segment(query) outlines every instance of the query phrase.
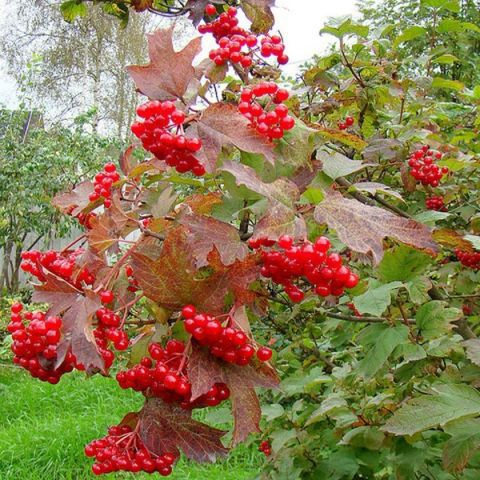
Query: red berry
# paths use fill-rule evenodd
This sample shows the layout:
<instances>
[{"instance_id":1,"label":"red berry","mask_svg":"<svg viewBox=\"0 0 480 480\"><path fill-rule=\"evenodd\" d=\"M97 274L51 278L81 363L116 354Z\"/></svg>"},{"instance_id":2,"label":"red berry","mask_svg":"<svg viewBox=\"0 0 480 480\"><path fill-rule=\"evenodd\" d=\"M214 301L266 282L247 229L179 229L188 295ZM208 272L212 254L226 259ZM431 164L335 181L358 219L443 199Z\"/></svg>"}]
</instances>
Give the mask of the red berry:
<instances>
[{"instance_id":1,"label":"red berry","mask_svg":"<svg viewBox=\"0 0 480 480\"><path fill-rule=\"evenodd\" d=\"M272 350L267 347L262 347L257 350L257 356L260 361L265 362L269 360L272 356Z\"/></svg>"}]
</instances>

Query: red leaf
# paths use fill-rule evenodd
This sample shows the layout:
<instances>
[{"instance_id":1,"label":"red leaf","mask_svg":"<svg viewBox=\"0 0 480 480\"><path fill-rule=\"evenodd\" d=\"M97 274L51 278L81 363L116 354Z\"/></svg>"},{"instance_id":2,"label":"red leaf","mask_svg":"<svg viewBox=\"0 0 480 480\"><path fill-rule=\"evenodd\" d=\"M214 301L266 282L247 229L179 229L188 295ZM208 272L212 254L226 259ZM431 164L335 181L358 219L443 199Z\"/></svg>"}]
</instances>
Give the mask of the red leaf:
<instances>
[{"instance_id":1,"label":"red leaf","mask_svg":"<svg viewBox=\"0 0 480 480\"><path fill-rule=\"evenodd\" d=\"M344 198L339 192L329 192L325 199L315 208L314 217L318 223L326 223L330 229L334 229L342 242L354 251L362 253L371 253L375 264L379 263L383 256L383 238L390 237L414 247L425 250L434 255L437 251L437 245L432 238L430 229L417 221L403 218L381 208L364 205L356 200Z\"/></svg>"},{"instance_id":2,"label":"red leaf","mask_svg":"<svg viewBox=\"0 0 480 480\"><path fill-rule=\"evenodd\" d=\"M237 260L244 260L248 252L248 248L240 239L239 233L237 229L229 224L207 216L191 214L188 213L181 216L179 223L185 226L190 233L188 240L192 254L196 261L196 267L200 268L208 265L208 255L215 248L217 249L222 263L226 266L232 265Z\"/></svg>"},{"instance_id":3,"label":"red leaf","mask_svg":"<svg viewBox=\"0 0 480 480\"><path fill-rule=\"evenodd\" d=\"M186 457L197 462L212 462L227 455L228 449L223 446L220 440L226 432L209 426L192 419L192 413L175 404L168 404L157 398L149 398L146 402L139 415L139 435L146 448L157 455L168 453L179 455L181 449Z\"/></svg>"},{"instance_id":4,"label":"red leaf","mask_svg":"<svg viewBox=\"0 0 480 480\"><path fill-rule=\"evenodd\" d=\"M76 186L74 189L69 192L58 194L55 196L52 202L54 206L61 210L63 213L67 213L76 216L90 203L89 196L94 191L94 187L92 181L84 181Z\"/></svg>"},{"instance_id":5,"label":"red leaf","mask_svg":"<svg viewBox=\"0 0 480 480\"><path fill-rule=\"evenodd\" d=\"M240 114L235 106L224 103L215 103L207 108L203 113L200 119L187 130L189 136L195 136L201 139L202 143L202 148L197 155L198 158L209 172L215 171L217 163L218 157L223 147L233 145L243 151L265 155L264 156L270 163L274 164L273 144L264 137L260 135L249 125L249 121L241 114Z\"/></svg>"},{"instance_id":6,"label":"red leaf","mask_svg":"<svg viewBox=\"0 0 480 480\"><path fill-rule=\"evenodd\" d=\"M250 433L260 432L259 424L261 417L261 411L259 401L255 391L255 387L278 388L278 378L274 370L266 364L262 364L255 368L251 365L241 366L228 364L214 357L207 351L192 341L192 351L188 363L188 375L192 385L192 399L196 399L207 392L216 383L226 383L230 390L233 414L235 423L233 435L232 444L236 445L246 439Z\"/></svg>"},{"instance_id":7,"label":"red leaf","mask_svg":"<svg viewBox=\"0 0 480 480\"><path fill-rule=\"evenodd\" d=\"M160 29L148 36L148 45L150 61L149 65L138 66L134 65L127 68L139 91L150 98L160 100L172 99L177 98L182 99L191 81L195 76L195 69L192 64L195 57L201 50L201 38L192 39L185 48L178 52L173 49L173 26L167 29Z\"/></svg>"},{"instance_id":8,"label":"red leaf","mask_svg":"<svg viewBox=\"0 0 480 480\"><path fill-rule=\"evenodd\" d=\"M227 294L232 293L237 303L253 303L257 295L248 289L249 285L259 277L259 267L256 256L250 255L242 261L238 261L227 267L223 265L216 249L210 253L208 257L209 267L197 271L194 265L194 259L191 253L186 227L180 226L171 230L163 244L163 248L159 257L150 257L144 254L133 253L131 264L135 271L140 285L146 296L165 308L173 310L179 310L185 305L191 303L197 306L199 310L208 311L212 313L220 313L224 311Z\"/></svg>"}]
</instances>

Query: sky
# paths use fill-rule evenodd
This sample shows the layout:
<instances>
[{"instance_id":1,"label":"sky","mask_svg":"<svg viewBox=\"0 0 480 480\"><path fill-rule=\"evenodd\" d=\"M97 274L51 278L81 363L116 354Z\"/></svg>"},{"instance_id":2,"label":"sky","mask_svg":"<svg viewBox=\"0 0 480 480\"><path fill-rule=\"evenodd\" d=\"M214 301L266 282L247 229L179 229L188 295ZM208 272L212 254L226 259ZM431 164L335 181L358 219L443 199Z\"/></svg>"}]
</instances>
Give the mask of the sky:
<instances>
[{"instance_id":1,"label":"sky","mask_svg":"<svg viewBox=\"0 0 480 480\"><path fill-rule=\"evenodd\" d=\"M287 70L288 73L293 73L298 65L309 59L313 54L324 51L333 39L327 35L319 36L319 30L330 17L354 15L358 12L355 6L356 0L335 0L331 2L327 0L276 0L276 6L273 11L276 19L275 29L282 33L290 60ZM5 105L9 108L15 108L17 102L15 82L5 73L5 65L1 59L1 49L0 52L0 105ZM0 19L5 18L7 11L6 7L8 0L0 0Z\"/></svg>"}]
</instances>

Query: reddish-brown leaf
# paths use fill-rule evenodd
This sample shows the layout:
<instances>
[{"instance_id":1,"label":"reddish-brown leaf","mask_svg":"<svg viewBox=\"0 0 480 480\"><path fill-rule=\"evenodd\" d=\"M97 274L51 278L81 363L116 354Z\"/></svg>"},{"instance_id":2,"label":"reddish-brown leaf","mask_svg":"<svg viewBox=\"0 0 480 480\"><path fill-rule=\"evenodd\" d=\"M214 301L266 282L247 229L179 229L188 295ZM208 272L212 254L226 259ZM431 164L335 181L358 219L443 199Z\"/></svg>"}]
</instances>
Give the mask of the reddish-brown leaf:
<instances>
[{"instance_id":1,"label":"reddish-brown leaf","mask_svg":"<svg viewBox=\"0 0 480 480\"><path fill-rule=\"evenodd\" d=\"M32 300L34 302L49 304L48 315L62 315L63 321L63 338L58 348L57 365L61 364L70 346L72 347L72 351L80 363L84 364L87 370L104 369L104 363L94 342L92 320L94 313L102 306L97 295L89 290L81 292L67 282L53 274L43 271L46 279L42 285L36 285Z\"/></svg>"},{"instance_id":2,"label":"reddish-brown leaf","mask_svg":"<svg viewBox=\"0 0 480 480\"><path fill-rule=\"evenodd\" d=\"M89 203L89 196L94 190L94 184L90 181L84 181L76 186L74 189L69 192L57 194L52 201L53 205L59 209L64 213L70 214L74 216L78 215Z\"/></svg>"},{"instance_id":3,"label":"reddish-brown leaf","mask_svg":"<svg viewBox=\"0 0 480 480\"><path fill-rule=\"evenodd\" d=\"M259 220L254 229L253 234L253 239L264 238L268 238L272 240L277 240L282 235L289 235L293 238L300 239L305 239L307 235L307 227L304 218L296 215L295 211L281 203L271 202L264 216Z\"/></svg>"},{"instance_id":4,"label":"reddish-brown leaf","mask_svg":"<svg viewBox=\"0 0 480 480\"><path fill-rule=\"evenodd\" d=\"M192 39L185 48L178 52L173 49L173 27L166 29L160 29L148 36L148 44L150 63L146 65L134 65L126 68L132 77L139 91L150 98L160 100L173 99L177 98L182 99L191 81L195 76L195 70L192 64L195 57L201 50L201 38Z\"/></svg>"},{"instance_id":5,"label":"reddish-brown leaf","mask_svg":"<svg viewBox=\"0 0 480 480\"><path fill-rule=\"evenodd\" d=\"M203 113L200 119L187 130L189 136L196 136L200 138L202 142L202 149L198 152L197 156L209 173L215 171L219 155L223 147L232 145L243 151L252 153L261 154L271 163L274 164L273 144L264 137L260 135L249 125L249 121L240 113L234 105L223 103L215 103L207 108Z\"/></svg>"},{"instance_id":6,"label":"reddish-brown leaf","mask_svg":"<svg viewBox=\"0 0 480 480\"><path fill-rule=\"evenodd\" d=\"M248 289L249 285L255 281L260 275L258 262L256 256L252 255L247 256L244 261L238 261L227 267L223 265L216 249L209 254L208 258L209 266L201 270L195 268L194 259L190 251L189 235L186 227L180 226L171 230L163 244L163 248L159 257L150 257L143 253L133 253L131 262L141 287L146 296L165 308L173 310L179 310L185 305L191 303L196 305L198 309L215 313L223 312L226 300L227 294L232 293L237 303L251 303L255 301L256 294Z\"/></svg>"},{"instance_id":7,"label":"reddish-brown leaf","mask_svg":"<svg viewBox=\"0 0 480 480\"><path fill-rule=\"evenodd\" d=\"M254 367L252 365L240 366L228 364L212 356L208 351L192 342L192 352L189 358L188 367L188 375L192 385L192 400L204 394L216 383L225 383L229 387L231 394L232 407L235 424L233 433L232 444L235 445L245 440L250 433L256 433L260 431L259 426L261 411L259 401L255 391L255 387L278 388L278 378L273 368L265 364Z\"/></svg>"},{"instance_id":8,"label":"reddish-brown leaf","mask_svg":"<svg viewBox=\"0 0 480 480\"><path fill-rule=\"evenodd\" d=\"M243 0L241 5L244 12L247 17L252 23L251 30L256 33L267 33L273 27L275 20L271 9L275 4L275 0Z\"/></svg>"},{"instance_id":9,"label":"reddish-brown leaf","mask_svg":"<svg viewBox=\"0 0 480 480\"><path fill-rule=\"evenodd\" d=\"M189 12L189 18L192 22L194 26L197 26L204 17L205 13L205 7L212 0L188 0L185 7Z\"/></svg>"},{"instance_id":10,"label":"reddish-brown leaf","mask_svg":"<svg viewBox=\"0 0 480 480\"><path fill-rule=\"evenodd\" d=\"M145 404L138 417L139 425L139 436L148 450L158 455L166 453L173 453L178 456L181 450L186 457L197 462L212 462L227 455L228 449L223 446L221 439L226 432L209 426L192 419L192 412L184 409L178 405L170 403L166 403L162 400L157 398L151 398L146 400Z\"/></svg>"},{"instance_id":11,"label":"reddish-brown leaf","mask_svg":"<svg viewBox=\"0 0 480 480\"><path fill-rule=\"evenodd\" d=\"M432 234L429 228L418 222L398 216L381 208L364 205L356 200L344 198L340 193L332 191L326 197L316 208L314 214L315 219L318 223L327 224L329 228L334 229L342 242L354 251L362 253L371 253L375 264L379 263L383 256L383 239L387 237L393 238L416 248L425 250L431 254L435 254L438 247L432 238Z\"/></svg>"},{"instance_id":12,"label":"reddish-brown leaf","mask_svg":"<svg viewBox=\"0 0 480 480\"><path fill-rule=\"evenodd\" d=\"M197 214L202 215L210 214L214 206L222 203L221 194L211 192L204 195L202 194L195 194L188 197L182 202L184 205L188 205L193 212Z\"/></svg>"},{"instance_id":13,"label":"reddish-brown leaf","mask_svg":"<svg viewBox=\"0 0 480 480\"><path fill-rule=\"evenodd\" d=\"M121 170L125 176L129 176L130 173L134 166L136 162L133 161L131 157L134 150L134 146L130 146L120 155L119 159L119 163Z\"/></svg>"},{"instance_id":14,"label":"reddish-brown leaf","mask_svg":"<svg viewBox=\"0 0 480 480\"><path fill-rule=\"evenodd\" d=\"M112 206L104 211L104 213L93 218L91 222L92 226L87 235L90 246L95 252L100 253L107 251L112 252L118 252L118 241L136 228L136 223L131 220L122 210L118 200L114 199Z\"/></svg>"},{"instance_id":15,"label":"reddish-brown leaf","mask_svg":"<svg viewBox=\"0 0 480 480\"><path fill-rule=\"evenodd\" d=\"M187 228L190 234L188 240L192 254L196 261L196 267L200 268L208 265L208 256L215 248L217 249L222 263L226 266L232 265L236 260L244 260L248 253L248 249L244 242L241 241L238 230L230 224L221 221L204 215L197 215L190 213L185 213L180 217L179 222Z\"/></svg>"}]
</instances>

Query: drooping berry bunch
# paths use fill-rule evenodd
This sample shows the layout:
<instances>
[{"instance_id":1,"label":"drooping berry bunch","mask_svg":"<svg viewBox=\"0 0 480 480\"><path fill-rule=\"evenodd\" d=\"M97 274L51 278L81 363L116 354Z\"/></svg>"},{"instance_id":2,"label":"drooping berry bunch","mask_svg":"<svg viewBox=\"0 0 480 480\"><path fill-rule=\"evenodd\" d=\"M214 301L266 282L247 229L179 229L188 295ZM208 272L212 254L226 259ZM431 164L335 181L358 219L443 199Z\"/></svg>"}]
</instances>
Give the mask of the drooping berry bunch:
<instances>
[{"instance_id":1,"label":"drooping berry bunch","mask_svg":"<svg viewBox=\"0 0 480 480\"><path fill-rule=\"evenodd\" d=\"M185 330L201 345L209 348L211 354L229 363L233 363L241 366L248 365L255 353L260 361L268 361L272 356L272 351L267 347L261 347L256 350L245 333L241 330L231 326L231 318L228 316L223 322L219 319L205 313L197 312L194 306L188 305L182 309L182 315L184 319Z\"/></svg>"},{"instance_id":2,"label":"drooping berry bunch","mask_svg":"<svg viewBox=\"0 0 480 480\"><path fill-rule=\"evenodd\" d=\"M428 145L424 145L423 147L414 151L411 155L408 162L411 169L409 174L424 185L429 185L436 188L439 185L441 178L449 173L449 169L446 167L441 167L436 164L436 161L440 160L443 156L441 152L431 150Z\"/></svg>"},{"instance_id":3,"label":"drooping berry bunch","mask_svg":"<svg viewBox=\"0 0 480 480\"><path fill-rule=\"evenodd\" d=\"M75 367L75 356L69 351L61 365L55 368L57 357L57 347L61 339L62 320L55 316L46 317L43 312L23 312L23 305L15 302L11 307L11 320L6 329L12 334L13 341L11 348L14 354L13 362L30 372L33 377L54 384L58 383L62 375L72 371Z\"/></svg>"},{"instance_id":4,"label":"drooping berry bunch","mask_svg":"<svg viewBox=\"0 0 480 480\"><path fill-rule=\"evenodd\" d=\"M89 200L93 202L101 198L103 199L103 205L108 209L111 205L111 194L112 185L120 179L120 175L116 170L115 164L111 163L106 163L104 167L103 171L96 174L94 178L94 192L89 196Z\"/></svg>"},{"instance_id":5,"label":"drooping berry bunch","mask_svg":"<svg viewBox=\"0 0 480 480\"><path fill-rule=\"evenodd\" d=\"M353 117L349 116L347 116L343 122L338 122L338 124L337 125L340 130L345 130L354 125L355 121Z\"/></svg>"},{"instance_id":6,"label":"drooping berry bunch","mask_svg":"<svg viewBox=\"0 0 480 480\"><path fill-rule=\"evenodd\" d=\"M476 270L480 270L480 252L471 252L463 251L457 248L455 250L455 254L458 259L461 263L463 265L471 269Z\"/></svg>"},{"instance_id":7,"label":"drooping berry bunch","mask_svg":"<svg viewBox=\"0 0 480 480\"><path fill-rule=\"evenodd\" d=\"M446 212L447 210L446 206L445 205L444 198L441 196L433 196L426 199L425 204L427 209L437 211Z\"/></svg>"},{"instance_id":8,"label":"drooping berry bunch","mask_svg":"<svg viewBox=\"0 0 480 480\"><path fill-rule=\"evenodd\" d=\"M138 281L134 276L134 272L133 268L129 265L128 264L125 268L125 272L126 272L129 284L128 291L135 293L135 292L139 290L139 285Z\"/></svg>"},{"instance_id":9,"label":"drooping berry bunch","mask_svg":"<svg viewBox=\"0 0 480 480\"><path fill-rule=\"evenodd\" d=\"M74 250L58 251L51 250L44 252L33 250L26 252L22 252L22 262L20 266L22 270L36 277L41 281L45 281L45 277L42 270L43 269L55 274L79 289L82 289L82 284L91 285L95 282L95 277L86 267L76 272L75 267L77 258L84 253L84 249L79 248Z\"/></svg>"},{"instance_id":10,"label":"drooping berry bunch","mask_svg":"<svg viewBox=\"0 0 480 480\"><path fill-rule=\"evenodd\" d=\"M144 395L158 397L169 403L179 403L181 407L185 409L202 408L208 406L215 406L228 399L230 395L228 387L222 383L215 384L207 393L192 401L191 396L191 384L188 378L187 371L188 364L185 355L185 344L177 340L169 340L164 348L158 343L149 344L149 351L150 357L144 357L140 363L129 369L118 373L116 377L121 388L126 389L130 388L144 393Z\"/></svg>"},{"instance_id":11,"label":"drooping berry bunch","mask_svg":"<svg viewBox=\"0 0 480 480\"><path fill-rule=\"evenodd\" d=\"M285 130L289 130L293 128L295 124L294 118L288 115L288 107L283 103L289 98L289 94L287 90L279 87L275 82L263 82L242 90L238 109L251 123L258 133L269 138L270 140L282 138Z\"/></svg>"},{"instance_id":12,"label":"drooping berry bunch","mask_svg":"<svg viewBox=\"0 0 480 480\"><path fill-rule=\"evenodd\" d=\"M259 446L258 450L264 454L266 456L270 456L272 452L271 450L271 446L269 441L262 441Z\"/></svg>"},{"instance_id":13,"label":"drooping berry bunch","mask_svg":"<svg viewBox=\"0 0 480 480\"><path fill-rule=\"evenodd\" d=\"M96 475L100 475L118 471L137 472L144 471L148 473L158 472L161 476L169 476L172 472L172 467L178 458L172 453L165 453L161 455L156 455L148 451L136 431L127 425L117 425L108 428L108 435L100 439L94 440L85 446L85 456L95 458L95 462L92 466L92 472Z\"/></svg>"},{"instance_id":14,"label":"drooping berry bunch","mask_svg":"<svg viewBox=\"0 0 480 480\"><path fill-rule=\"evenodd\" d=\"M293 239L289 236L284 235L277 241L278 249L262 250L262 257L263 265L261 271L263 276L284 287L286 293L293 302L300 302L306 294L300 287L302 284L312 289L320 296L325 297L330 295L341 296L345 289L355 288L360 278L346 266L342 264L344 259L337 253L328 253L332 243L325 237L320 237L313 243L308 241L295 245ZM272 247L272 240L265 239L249 241L251 248Z\"/></svg>"},{"instance_id":15,"label":"drooping berry bunch","mask_svg":"<svg viewBox=\"0 0 480 480\"><path fill-rule=\"evenodd\" d=\"M186 117L184 112L176 108L174 103L170 101L150 101L137 107L137 115L143 119L132 124L131 131L141 140L143 147L169 166L174 168L180 173L185 173L191 171L194 175L201 176L205 174L205 169L194 154L199 151L202 145L200 139L193 137L184 137L183 132L183 127Z\"/></svg>"},{"instance_id":16,"label":"drooping berry bunch","mask_svg":"<svg viewBox=\"0 0 480 480\"><path fill-rule=\"evenodd\" d=\"M253 55L258 52L262 57L267 58L272 56L276 57L278 64L283 65L289 62L288 56L284 53L285 47L281 37L277 35L258 37L253 33L238 26L239 22L237 16L238 12L235 7L229 7L227 11L222 13L212 21L198 26L198 31L202 34L211 33L217 42L218 48L212 49L209 54L210 59L217 65L223 65L229 62L233 64L239 64L246 69L251 66L253 62ZM206 15L212 17L217 16L217 10L214 5L208 4L205 9Z\"/></svg>"}]
</instances>

